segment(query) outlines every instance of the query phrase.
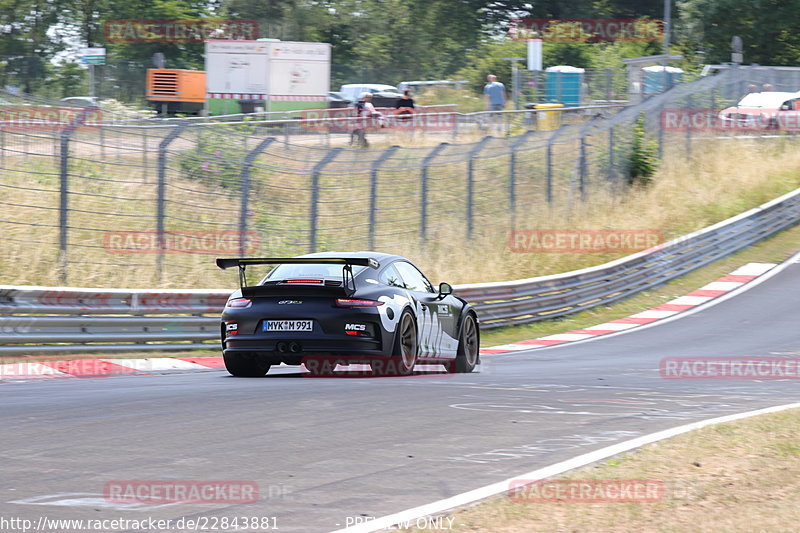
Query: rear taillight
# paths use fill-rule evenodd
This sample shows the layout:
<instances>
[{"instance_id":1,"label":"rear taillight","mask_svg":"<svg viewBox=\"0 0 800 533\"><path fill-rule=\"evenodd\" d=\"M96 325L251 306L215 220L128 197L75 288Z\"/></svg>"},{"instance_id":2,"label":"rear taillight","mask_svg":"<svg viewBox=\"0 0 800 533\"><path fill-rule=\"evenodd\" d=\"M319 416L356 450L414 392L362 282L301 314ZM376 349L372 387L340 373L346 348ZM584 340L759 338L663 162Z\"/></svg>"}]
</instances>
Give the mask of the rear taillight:
<instances>
[{"instance_id":1,"label":"rear taillight","mask_svg":"<svg viewBox=\"0 0 800 533\"><path fill-rule=\"evenodd\" d=\"M380 306L384 304L384 302L372 300L360 299L352 299L340 298L336 300L336 307L375 307Z\"/></svg>"},{"instance_id":2,"label":"rear taillight","mask_svg":"<svg viewBox=\"0 0 800 533\"><path fill-rule=\"evenodd\" d=\"M226 307L237 308L246 308L251 307L252 303L251 299L247 298L236 298L228 301Z\"/></svg>"}]
</instances>

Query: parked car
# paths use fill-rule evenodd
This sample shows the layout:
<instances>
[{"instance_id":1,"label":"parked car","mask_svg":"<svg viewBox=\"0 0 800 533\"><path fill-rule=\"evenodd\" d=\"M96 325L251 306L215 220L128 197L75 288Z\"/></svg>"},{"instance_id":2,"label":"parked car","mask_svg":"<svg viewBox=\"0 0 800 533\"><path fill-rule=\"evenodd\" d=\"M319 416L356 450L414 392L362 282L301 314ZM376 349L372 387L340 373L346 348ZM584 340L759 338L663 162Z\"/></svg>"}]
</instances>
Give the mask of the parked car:
<instances>
[{"instance_id":1,"label":"parked car","mask_svg":"<svg viewBox=\"0 0 800 533\"><path fill-rule=\"evenodd\" d=\"M784 129L797 130L800 126L797 121L800 116L800 92L764 91L766 92L749 93L740 100L736 106L732 106L722 110L719 114L720 125L724 128L765 129Z\"/></svg>"},{"instance_id":2,"label":"parked car","mask_svg":"<svg viewBox=\"0 0 800 533\"><path fill-rule=\"evenodd\" d=\"M70 96L66 98L62 98L59 102L70 107L96 107L100 105L100 99L95 96Z\"/></svg>"},{"instance_id":3,"label":"parked car","mask_svg":"<svg viewBox=\"0 0 800 533\"><path fill-rule=\"evenodd\" d=\"M334 91L328 93L328 108L346 108L350 106L353 102L353 100L349 99L344 93L340 92L332 92Z\"/></svg>"},{"instance_id":4,"label":"parked car","mask_svg":"<svg viewBox=\"0 0 800 533\"><path fill-rule=\"evenodd\" d=\"M402 93L394 86L382 84L346 84L341 86L340 91L347 98L354 102L358 101L363 93L367 92L373 94L373 100L372 102L375 107L394 107L397 101L402 98Z\"/></svg>"}]
</instances>

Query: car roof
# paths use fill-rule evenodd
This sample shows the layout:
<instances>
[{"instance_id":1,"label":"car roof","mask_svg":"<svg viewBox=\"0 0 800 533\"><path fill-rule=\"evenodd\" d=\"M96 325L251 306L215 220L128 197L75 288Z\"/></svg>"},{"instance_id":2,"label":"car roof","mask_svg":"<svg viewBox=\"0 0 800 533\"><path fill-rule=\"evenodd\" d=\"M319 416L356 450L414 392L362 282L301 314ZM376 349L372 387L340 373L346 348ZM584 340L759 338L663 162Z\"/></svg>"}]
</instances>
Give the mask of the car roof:
<instances>
[{"instance_id":1,"label":"car roof","mask_svg":"<svg viewBox=\"0 0 800 533\"><path fill-rule=\"evenodd\" d=\"M749 93L742 98L736 106L741 107L778 108L786 101L791 99L800 98L800 92L790 92L768 91L767 92Z\"/></svg>"},{"instance_id":2,"label":"car roof","mask_svg":"<svg viewBox=\"0 0 800 533\"><path fill-rule=\"evenodd\" d=\"M396 92L398 91L397 87L385 84L345 84L341 86L342 90L353 88L357 88L374 89L380 91L391 91Z\"/></svg>"}]
</instances>

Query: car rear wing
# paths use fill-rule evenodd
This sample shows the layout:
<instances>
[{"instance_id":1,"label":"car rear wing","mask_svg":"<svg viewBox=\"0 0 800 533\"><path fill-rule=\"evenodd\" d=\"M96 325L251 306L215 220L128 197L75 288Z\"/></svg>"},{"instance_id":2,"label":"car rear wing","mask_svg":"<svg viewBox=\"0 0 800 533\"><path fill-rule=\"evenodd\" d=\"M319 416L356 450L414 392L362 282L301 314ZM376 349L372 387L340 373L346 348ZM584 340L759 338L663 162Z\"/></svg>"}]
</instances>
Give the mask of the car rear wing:
<instances>
[{"instance_id":1,"label":"car rear wing","mask_svg":"<svg viewBox=\"0 0 800 533\"><path fill-rule=\"evenodd\" d=\"M363 266L378 269L381 265L376 259L369 257L296 257L292 258L216 258L216 265L221 269L225 269L238 266L240 287L243 291L248 288L246 280L246 268L250 265L289 264L341 264L343 268L343 287L347 290L351 285L355 289L352 270L352 266Z\"/></svg>"}]
</instances>

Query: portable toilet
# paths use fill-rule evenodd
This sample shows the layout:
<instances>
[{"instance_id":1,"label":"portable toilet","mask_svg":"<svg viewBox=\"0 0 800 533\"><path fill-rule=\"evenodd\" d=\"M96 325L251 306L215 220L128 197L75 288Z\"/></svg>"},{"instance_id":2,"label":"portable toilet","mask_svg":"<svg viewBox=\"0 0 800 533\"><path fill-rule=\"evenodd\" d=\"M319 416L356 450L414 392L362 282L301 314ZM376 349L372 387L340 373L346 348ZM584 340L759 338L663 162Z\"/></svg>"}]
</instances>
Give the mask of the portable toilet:
<instances>
[{"instance_id":1,"label":"portable toilet","mask_svg":"<svg viewBox=\"0 0 800 533\"><path fill-rule=\"evenodd\" d=\"M682 82L684 70L676 67L657 65L643 68L643 94L648 95L662 93L677 84Z\"/></svg>"},{"instance_id":2,"label":"portable toilet","mask_svg":"<svg viewBox=\"0 0 800 533\"><path fill-rule=\"evenodd\" d=\"M582 100L582 88L585 69L568 66L554 66L546 68L545 73L546 87L545 94L547 103L560 103L567 107L575 107L580 105Z\"/></svg>"}]
</instances>

